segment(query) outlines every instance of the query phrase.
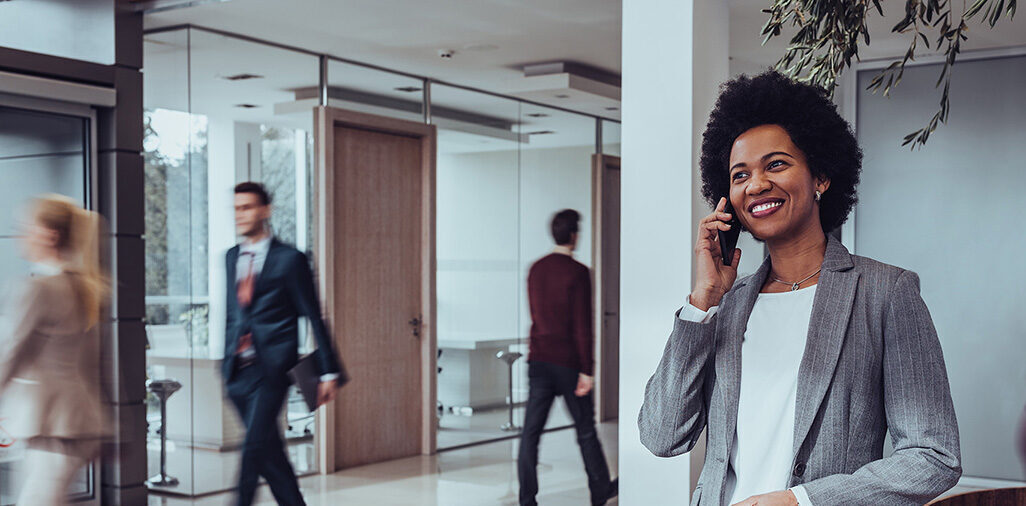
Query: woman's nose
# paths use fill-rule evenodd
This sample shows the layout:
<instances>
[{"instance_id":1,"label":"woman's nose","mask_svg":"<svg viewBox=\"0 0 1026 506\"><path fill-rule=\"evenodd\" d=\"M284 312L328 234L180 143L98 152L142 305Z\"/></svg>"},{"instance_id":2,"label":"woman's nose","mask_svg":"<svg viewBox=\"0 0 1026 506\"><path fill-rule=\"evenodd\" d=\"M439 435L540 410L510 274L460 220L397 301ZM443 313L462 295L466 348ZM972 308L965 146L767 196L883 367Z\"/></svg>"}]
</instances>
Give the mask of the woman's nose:
<instances>
[{"instance_id":1,"label":"woman's nose","mask_svg":"<svg viewBox=\"0 0 1026 506\"><path fill-rule=\"evenodd\" d=\"M746 190L746 194L751 195L756 195L770 189L771 185L768 179L757 172L750 176Z\"/></svg>"}]
</instances>

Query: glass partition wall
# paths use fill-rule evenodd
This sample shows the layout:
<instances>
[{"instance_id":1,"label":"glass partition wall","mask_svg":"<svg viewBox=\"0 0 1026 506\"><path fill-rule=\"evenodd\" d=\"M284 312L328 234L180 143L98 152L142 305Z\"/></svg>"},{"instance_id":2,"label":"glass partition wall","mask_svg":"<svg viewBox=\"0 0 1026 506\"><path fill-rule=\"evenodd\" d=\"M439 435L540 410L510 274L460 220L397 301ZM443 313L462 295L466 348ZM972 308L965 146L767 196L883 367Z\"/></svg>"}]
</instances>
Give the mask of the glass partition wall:
<instances>
[{"instance_id":1,"label":"glass partition wall","mask_svg":"<svg viewBox=\"0 0 1026 506\"><path fill-rule=\"evenodd\" d=\"M224 254L235 243L232 186L245 179L264 182L272 193L274 234L310 254L313 242L312 111L321 101L322 82L330 105L364 113L435 124L438 129L437 163L438 447L442 449L517 436L527 395L526 354L530 323L525 280L531 263L552 251L548 220L559 209L574 208L584 216L577 258L590 267L591 155L619 144L618 123L493 94L201 28L185 27L145 34L144 63L146 234L147 375L150 380L174 380L182 386L169 399L163 421L156 396L149 396L149 475L158 475L163 451L167 474L179 480L176 486L152 486L153 491L194 496L230 490L236 478L242 427L224 392L218 366L224 352L226 282ZM318 472L316 422L292 395L281 423L297 474ZM550 427L569 426L569 417L559 401L548 419ZM601 137L596 130L600 120L604 125ZM310 349L304 333L301 347Z\"/></svg>"},{"instance_id":2,"label":"glass partition wall","mask_svg":"<svg viewBox=\"0 0 1026 506\"><path fill-rule=\"evenodd\" d=\"M157 398L151 394L148 410L150 475L159 475L163 451L167 475L177 479L176 485L150 486L155 491L186 495L202 495L231 489L236 478L244 430L223 390L219 364L224 352L227 284L224 253L237 242L234 231L233 185L245 180L262 181L272 193L272 230L279 239L309 253L311 230L310 186L312 110L290 107L298 90L318 84L319 58L201 30L187 29L145 35L144 64L146 232L147 377L152 380L175 380L182 388L169 397L164 421ZM300 475L317 471L314 416L306 412L300 397L292 394L281 422L293 466ZM165 427L166 442L161 445L161 427ZM301 333L301 349L308 347Z\"/></svg>"}]
</instances>

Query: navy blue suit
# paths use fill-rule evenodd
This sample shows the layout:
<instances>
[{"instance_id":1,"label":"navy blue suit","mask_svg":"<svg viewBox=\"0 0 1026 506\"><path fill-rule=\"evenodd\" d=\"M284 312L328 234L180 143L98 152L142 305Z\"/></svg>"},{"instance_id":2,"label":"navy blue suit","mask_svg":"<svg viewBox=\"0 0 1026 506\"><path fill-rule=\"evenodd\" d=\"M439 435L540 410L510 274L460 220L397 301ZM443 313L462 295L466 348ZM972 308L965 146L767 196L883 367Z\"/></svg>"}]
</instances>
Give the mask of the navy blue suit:
<instances>
[{"instance_id":1,"label":"navy blue suit","mask_svg":"<svg viewBox=\"0 0 1026 506\"><path fill-rule=\"evenodd\" d=\"M304 504L293 469L289 463L277 421L285 400L289 384L287 373L298 361L299 316L308 318L317 346L316 355L321 374L339 373L339 362L322 317L311 270L306 255L292 247L273 239L261 271L257 277L250 305L242 308L237 299L236 274L239 246L233 248L226 254L228 287L225 353L222 368L229 397L237 409L246 427L246 436L243 448L237 500L238 506L248 506L252 504L260 475L266 479L279 505L300 506ZM238 364L236 352L240 336L250 333L256 356L254 363L244 367Z\"/></svg>"}]
</instances>

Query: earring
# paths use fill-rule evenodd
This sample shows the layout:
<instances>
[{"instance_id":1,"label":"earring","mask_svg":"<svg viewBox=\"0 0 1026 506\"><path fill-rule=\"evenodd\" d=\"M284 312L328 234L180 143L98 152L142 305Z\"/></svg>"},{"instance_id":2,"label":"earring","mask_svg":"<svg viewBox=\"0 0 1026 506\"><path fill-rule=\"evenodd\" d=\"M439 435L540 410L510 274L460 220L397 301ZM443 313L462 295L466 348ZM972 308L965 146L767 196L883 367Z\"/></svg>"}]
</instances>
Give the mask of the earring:
<instances>
[{"instance_id":1,"label":"earring","mask_svg":"<svg viewBox=\"0 0 1026 506\"><path fill-rule=\"evenodd\" d=\"M815 193L815 201L819 202L821 199L822 194L820 191L816 190Z\"/></svg>"}]
</instances>

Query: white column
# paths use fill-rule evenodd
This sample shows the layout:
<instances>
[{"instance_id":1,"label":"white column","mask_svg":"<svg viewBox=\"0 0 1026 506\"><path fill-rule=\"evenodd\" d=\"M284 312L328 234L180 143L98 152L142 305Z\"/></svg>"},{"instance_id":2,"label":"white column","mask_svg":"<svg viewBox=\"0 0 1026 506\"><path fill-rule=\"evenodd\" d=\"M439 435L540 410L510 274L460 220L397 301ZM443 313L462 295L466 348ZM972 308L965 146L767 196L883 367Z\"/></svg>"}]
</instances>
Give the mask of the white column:
<instances>
[{"instance_id":1,"label":"white column","mask_svg":"<svg viewBox=\"0 0 1026 506\"><path fill-rule=\"evenodd\" d=\"M673 322L674 312L684 303L691 287L694 222L706 209L700 198L696 162L702 131L718 84L727 78L728 31L726 4L717 0L637 0L624 2L622 41L623 78L622 171L620 411L619 443L620 499L621 504L687 504L692 465L688 456L669 459L654 458L640 443L636 421L643 398L644 387L660 359Z\"/></svg>"},{"instance_id":2,"label":"white column","mask_svg":"<svg viewBox=\"0 0 1026 506\"><path fill-rule=\"evenodd\" d=\"M702 216L711 212L711 208L701 195L701 175L699 167L702 136L719 93L719 85L730 79L729 48L729 4L721 0L694 0L694 20L692 75L692 140L691 147L692 187L692 218L689 238L689 247L694 242L698 232L697 220ZM738 245L743 251L743 265L739 265L739 273L757 269L762 259L762 245L751 239L750 234L744 234L745 241L740 240ZM694 492L705 458L705 440L703 436L689 455L690 466L689 492ZM691 261L693 277L695 272L695 264Z\"/></svg>"},{"instance_id":3,"label":"white column","mask_svg":"<svg viewBox=\"0 0 1026 506\"><path fill-rule=\"evenodd\" d=\"M251 160L250 145L252 134L252 125L237 123L231 119L210 117L207 124L207 154L209 165L207 172L207 225L209 233L210 313L210 358L220 358L225 356L225 318L227 291L227 283L225 267L225 252L235 244L235 197L233 191L238 181L244 181Z\"/></svg>"},{"instance_id":4,"label":"white column","mask_svg":"<svg viewBox=\"0 0 1026 506\"><path fill-rule=\"evenodd\" d=\"M307 189L308 183L307 162L307 132L303 130L296 130L294 134L294 155L296 188L295 193L296 221L296 242L295 247L301 251L305 252L310 244L307 232L309 207Z\"/></svg>"}]
</instances>

